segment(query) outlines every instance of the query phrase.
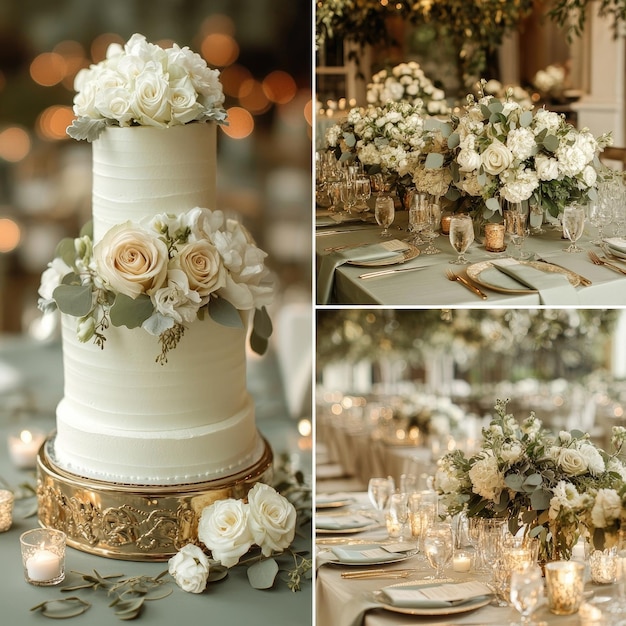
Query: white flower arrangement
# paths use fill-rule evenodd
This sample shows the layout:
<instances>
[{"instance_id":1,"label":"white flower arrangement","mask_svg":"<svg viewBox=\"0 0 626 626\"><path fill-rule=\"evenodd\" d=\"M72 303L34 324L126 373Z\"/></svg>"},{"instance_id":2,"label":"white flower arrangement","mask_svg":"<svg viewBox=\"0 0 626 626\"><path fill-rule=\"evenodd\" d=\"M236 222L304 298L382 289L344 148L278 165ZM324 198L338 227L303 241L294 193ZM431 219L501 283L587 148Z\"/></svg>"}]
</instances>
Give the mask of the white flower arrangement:
<instances>
[{"instance_id":1,"label":"white flower arrangement","mask_svg":"<svg viewBox=\"0 0 626 626\"><path fill-rule=\"evenodd\" d=\"M424 109L430 115L444 115L450 113L450 108L447 103L445 93L442 89L436 87L432 81L427 77L417 61L410 61L396 65L390 69L383 69L375 73L367 87L366 99L369 105L376 106L383 106L389 102L405 102Z\"/></svg>"},{"instance_id":2,"label":"white flower arrangement","mask_svg":"<svg viewBox=\"0 0 626 626\"><path fill-rule=\"evenodd\" d=\"M536 89L546 97L561 97L564 89L567 75L566 69L559 65L551 64L546 67L537 71L532 82Z\"/></svg>"},{"instance_id":3,"label":"white flower arrangement","mask_svg":"<svg viewBox=\"0 0 626 626\"><path fill-rule=\"evenodd\" d=\"M175 44L167 50L148 42L142 34L134 34L123 47L115 43L108 47L105 60L79 71L75 79L74 113L78 117L68 129L68 134L78 140L94 141L107 125L121 126L142 125L165 127L199 121L223 122L226 116L222 86L219 80L219 71L209 68L203 58L186 47L182 48Z\"/></svg>"},{"instance_id":4,"label":"white flower arrangement","mask_svg":"<svg viewBox=\"0 0 626 626\"><path fill-rule=\"evenodd\" d=\"M183 590L200 594L205 588L208 581L223 577L227 570L239 564L241 559L254 545L260 549L260 555L251 559L253 563L248 570L248 577L256 588L269 588L273 583L279 568L274 557L289 549L294 539L297 517L297 510L290 501L273 488L263 483L256 483L247 495L247 502L239 499L229 498L217 501L203 509L198 525L198 539L211 554L210 560L201 547L191 544L183 547L169 562L169 572ZM299 577L310 569L310 561L294 553L296 567L292 576L293 591L299 589Z\"/></svg>"},{"instance_id":5,"label":"white flower arrangement","mask_svg":"<svg viewBox=\"0 0 626 626\"><path fill-rule=\"evenodd\" d=\"M252 348L261 353L266 349L272 326L264 307L272 301L273 284L264 261L267 254L258 248L245 228L236 220L226 218L222 212L197 207L177 216L161 214L136 224L128 222L112 227L94 247L90 234L83 233L76 239L66 238L59 243L56 256L42 275L39 306L45 312L57 309L78 318L76 331L81 342L91 340L103 348L108 326L140 327L159 338L162 350L156 362L167 363L167 354L182 338L186 326L207 312L216 321L228 326L243 327L240 311L256 310L251 341Z\"/></svg>"}]
</instances>

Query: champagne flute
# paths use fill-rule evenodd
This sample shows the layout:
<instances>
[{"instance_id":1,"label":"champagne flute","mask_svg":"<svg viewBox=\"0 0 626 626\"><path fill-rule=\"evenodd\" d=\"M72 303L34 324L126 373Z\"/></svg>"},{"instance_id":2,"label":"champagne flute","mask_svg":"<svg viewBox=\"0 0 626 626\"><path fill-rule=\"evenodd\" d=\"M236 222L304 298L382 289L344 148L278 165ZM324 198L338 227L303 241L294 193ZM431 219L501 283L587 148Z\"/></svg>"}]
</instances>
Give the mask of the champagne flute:
<instances>
[{"instance_id":1,"label":"champagne flute","mask_svg":"<svg viewBox=\"0 0 626 626\"><path fill-rule=\"evenodd\" d=\"M584 207L577 205L569 205L564 208L562 219L563 231L564 235L570 240L571 244L565 251L570 253L581 252L583 249L577 246L576 242L582 235L584 228L585 214Z\"/></svg>"},{"instance_id":2,"label":"champagne flute","mask_svg":"<svg viewBox=\"0 0 626 626\"><path fill-rule=\"evenodd\" d=\"M523 569L514 569L511 575L510 584L510 597L512 606L520 613L521 619L521 626L529 626L531 623L531 614L538 605L542 598L544 585L541 570L537 565L531 565Z\"/></svg>"},{"instance_id":3,"label":"champagne flute","mask_svg":"<svg viewBox=\"0 0 626 626\"><path fill-rule=\"evenodd\" d=\"M391 236L388 229L391 224L393 223L395 216L394 202L392 197L387 195L381 195L376 198L375 207L375 217L378 224L383 227L380 236L383 237L387 237Z\"/></svg>"},{"instance_id":4,"label":"champagne flute","mask_svg":"<svg viewBox=\"0 0 626 626\"><path fill-rule=\"evenodd\" d=\"M434 576L426 577L428 579L439 579L443 577L443 571L452 558L453 550L453 542L452 529L450 524L436 524L425 530L423 543L426 557L430 566L436 570Z\"/></svg>"},{"instance_id":5,"label":"champagne flute","mask_svg":"<svg viewBox=\"0 0 626 626\"><path fill-rule=\"evenodd\" d=\"M365 176L358 176L355 180L355 193L357 201L355 208L356 212L365 212L369 210L367 202L371 195L371 186L369 177Z\"/></svg>"},{"instance_id":6,"label":"champagne flute","mask_svg":"<svg viewBox=\"0 0 626 626\"><path fill-rule=\"evenodd\" d=\"M452 246L458 253L458 258L449 262L452 264L468 264L469 260L465 258L464 254L474 240L474 230L472 218L468 215L455 215L451 217L449 237Z\"/></svg>"},{"instance_id":7,"label":"champagne flute","mask_svg":"<svg viewBox=\"0 0 626 626\"><path fill-rule=\"evenodd\" d=\"M411 203L409 207L409 230L414 234L410 242L414 245L420 245L426 242L420 237L420 232L426 228L426 213L427 209L426 198L425 194L420 194L414 193L411 199Z\"/></svg>"},{"instance_id":8,"label":"champagne flute","mask_svg":"<svg viewBox=\"0 0 626 626\"><path fill-rule=\"evenodd\" d=\"M385 509L394 490L394 486L392 478L374 477L369 480L368 487L368 496L371 503L375 510L379 513L378 518L380 522L380 514Z\"/></svg>"}]
</instances>

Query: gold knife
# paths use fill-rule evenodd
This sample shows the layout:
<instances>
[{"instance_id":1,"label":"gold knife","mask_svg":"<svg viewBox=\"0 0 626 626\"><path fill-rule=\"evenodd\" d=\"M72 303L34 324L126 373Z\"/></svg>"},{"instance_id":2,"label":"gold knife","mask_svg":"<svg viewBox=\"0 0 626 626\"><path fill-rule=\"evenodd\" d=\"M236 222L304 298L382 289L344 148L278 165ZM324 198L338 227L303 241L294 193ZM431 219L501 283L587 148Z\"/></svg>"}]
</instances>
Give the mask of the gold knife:
<instances>
[{"instance_id":1,"label":"gold knife","mask_svg":"<svg viewBox=\"0 0 626 626\"><path fill-rule=\"evenodd\" d=\"M456 280L466 287L468 289L483 299L487 299L488 297L486 293L485 293L477 287L472 284L467 280L463 277L459 275L456 275Z\"/></svg>"},{"instance_id":2,"label":"gold knife","mask_svg":"<svg viewBox=\"0 0 626 626\"><path fill-rule=\"evenodd\" d=\"M367 279L394 273L426 269L426 266L415 266L413 267L399 268L382 270L373 272L364 273L359 275L359 279Z\"/></svg>"},{"instance_id":3,"label":"gold knife","mask_svg":"<svg viewBox=\"0 0 626 626\"><path fill-rule=\"evenodd\" d=\"M536 260L553 266L558 267L574 275L579 279L580 283L584 286L588 286L592 285L592 281L581 275L575 272L553 262L540 257L536 257Z\"/></svg>"}]
</instances>

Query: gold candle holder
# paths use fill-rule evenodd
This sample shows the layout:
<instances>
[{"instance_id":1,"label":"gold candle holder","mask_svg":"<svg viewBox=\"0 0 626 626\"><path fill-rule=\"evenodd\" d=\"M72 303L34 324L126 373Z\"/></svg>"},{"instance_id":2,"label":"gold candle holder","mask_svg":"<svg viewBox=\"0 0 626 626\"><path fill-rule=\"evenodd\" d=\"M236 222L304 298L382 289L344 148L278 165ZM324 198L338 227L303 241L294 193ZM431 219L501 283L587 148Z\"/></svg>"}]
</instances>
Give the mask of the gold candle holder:
<instances>
[{"instance_id":1,"label":"gold candle holder","mask_svg":"<svg viewBox=\"0 0 626 626\"><path fill-rule=\"evenodd\" d=\"M440 225L441 229L441 233L444 235L449 235L452 216L451 214L444 214L443 216L442 214Z\"/></svg>"},{"instance_id":2,"label":"gold candle holder","mask_svg":"<svg viewBox=\"0 0 626 626\"><path fill-rule=\"evenodd\" d=\"M0 532L6 532L11 528L12 522L12 516L14 501L14 494L8 490L2 489L0 492Z\"/></svg>"},{"instance_id":3,"label":"gold candle holder","mask_svg":"<svg viewBox=\"0 0 626 626\"><path fill-rule=\"evenodd\" d=\"M617 551L614 549L606 549L604 550L593 550L589 556L590 572L592 581L597 584L611 584L616 581L617 573Z\"/></svg>"},{"instance_id":4,"label":"gold candle holder","mask_svg":"<svg viewBox=\"0 0 626 626\"><path fill-rule=\"evenodd\" d=\"M545 564L545 574L548 604L550 611L558 615L569 615L577 612L583 600L584 572L585 567L583 563L572 561L558 561Z\"/></svg>"},{"instance_id":5,"label":"gold candle holder","mask_svg":"<svg viewBox=\"0 0 626 626\"><path fill-rule=\"evenodd\" d=\"M503 252L506 248L504 241L505 233L505 228L503 224L495 223L487 223L485 226L485 249L490 252Z\"/></svg>"}]
</instances>

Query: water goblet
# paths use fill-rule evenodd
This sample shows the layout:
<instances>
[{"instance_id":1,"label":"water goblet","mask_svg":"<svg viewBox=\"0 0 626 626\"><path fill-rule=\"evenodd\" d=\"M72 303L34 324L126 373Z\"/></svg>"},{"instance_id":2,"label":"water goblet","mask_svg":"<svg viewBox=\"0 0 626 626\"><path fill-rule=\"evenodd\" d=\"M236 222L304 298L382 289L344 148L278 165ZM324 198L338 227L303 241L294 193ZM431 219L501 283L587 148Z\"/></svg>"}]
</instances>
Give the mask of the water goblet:
<instances>
[{"instance_id":1,"label":"water goblet","mask_svg":"<svg viewBox=\"0 0 626 626\"><path fill-rule=\"evenodd\" d=\"M386 195L381 195L376 198L375 205L375 217L378 224L384 228L379 235L384 238L391 236L388 229L393 222L395 217L395 211L393 197Z\"/></svg>"},{"instance_id":2,"label":"water goblet","mask_svg":"<svg viewBox=\"0 0 626 626\"><path fill-rule=\"evenodd\" d=\"M413 236L410 243L417 246L426 242L420 237L420 232L426 228L427 224L427 220L426 211L427 213L426 195L414 193L411 199L411 203L409 207L409 229Z\"/></svg>"},{"instance_id":3,"label":"water goblet","mask_svg":"<svg viewBox=\"0 0 626 626\"><path fill-rule=\"evenodd\" d=\"M367 202L371 195L371 186L369 177L365 176L358 176L355 180L355 193L357 201L355 208L356 212L365 212L369 210Z\"/></svg>"},{"instance_id":4,"label":"water goblet","mask_svg":"<svg viewBox=\"0 0 626 626\"><path fill-rule=\"evenodd\" d=\"M352 210L355 206L357 200L356 195L356 188L354 178L347 177L342 181L341 188L341 198L343 202L345 211L352 214Z\"/></svg>"},{"instance_id":5,"label":"water goblet","mask_svg":"<svg viewBox=\"0 0 626 626\"><path fill-rule=\"evenodd\" d=\"M368 496L371 503L374 508L378 513L379 522L380 520L380 515L386 507L395 487L392 480L388 476L387 478L379 477L374 477L369 480L368 487Z\"/></svg>"},{"instance_id":6,"label":"water goblet","mask_svg":"<svg viewBox=\"0 0 626 626\"><path fill-rule=\"evenodd\" d=\"M452 247L458 252L458 259L450 261L451 264L468 264L469 260L464 255L474 239L474 230L472 218L468 215L454 215L451 220L449 236Z\"/></svg>"},{"instance_id":7,"label":"water goblet","mask_svg":"<svg viewBox=\"0 0 626 626\"><path fill-rule=\"evenodd\" d=\"M544 584L541 569L535 565L530 565L523 569L512 570L510 581L510 597L512 606L520 613L521 621L521 626L529 626L531 622L531 615L542 599Z\"/></svg>"},{"instance_id":8,"label":"water goblet","mask_svg":"<svg viewBox=\"0 0 626 626\"><path fill-rule=\"evenodd\" d=\"M530 254L523 251L522 249L524 241L528 233L528 214L522 209L521 204L510 203L509 207L504 213L505 231L513 244L517 250L515 258L522 260L529 258Z\"/></svg>"},{"instance_id":9,"label":"water goblet","mask_svg":"<svg viewBox=\"0 0 626 626\"><path fill-rule=\"evenodd\" d=\"M400 492L391 494L389 501L389 505L386 514L388 535L394 537L404 538L404 531L409 517L408 500L408 494Z\"/></svg>"},{"instance_id":10,"label":"water goblet","mask_svg":"<svg viewBox=\"0 0 626 626\"><path fill-rule=\"evenodd\" d=\"M327 209L331 212L337 212L339 209L339 205L341 201L341 190L342 184L339 179L329 179L326 183L326 187L329 199L331 204Z\"/></svg>"},{"instance_id":11,"label":"water goblet","mask_svg":"<svg viewBox=\"0 0 626 626\"><path fill-rule=\"evenodd\" d=\"M423 542L424 548L424 552L430 566L436 570L434 576L427 576L426 579L439 579L443 577L444 568L451 562L453 551L453 542L452 529L450 524L435 524L425 530Z\"/></svg>"},{"instance_id":12,"label":"water goblet","mask_svg":"<svg viewBox=\"0 0 626 626\"><path fill-rule=\"evenodd\" d=\"M427 196L425 214L425 227L423 231L424 236L428 242L427 247L422 252L423 254L430 255L439 254L441 251L433 246L433 240L440 235L435 230L440 223L441 219L441 208L438 201L431 202Z\"/></svg>"},{"instance_id":13,"label":"water goblet","mask_svg":"<svg viewBox=\"0 0 626 626\"><path fill-rule=\"evenodd\" d=\"M595 245L599 245L603 243L604 233L604 228L610 224L613 220L613 209L607 199L601 195L597 200L590 202L588 209L588 219L590 223L598 229L598 238L590 243Z\"/></svg>"},{"instance_id":14,"label":"water goblet","mask_svg":"<svg viewBox=\"0 0 626 626\"><path fill-rule=\"evenodd\" d=\"M583 249L575 244L582 235L584 229L585 215L585 211L583 207L578 205L569 205L564 208L562 219L563 233L572 243L564 250L569 253L581 252Z\"/></svg>"}]
</instances>

